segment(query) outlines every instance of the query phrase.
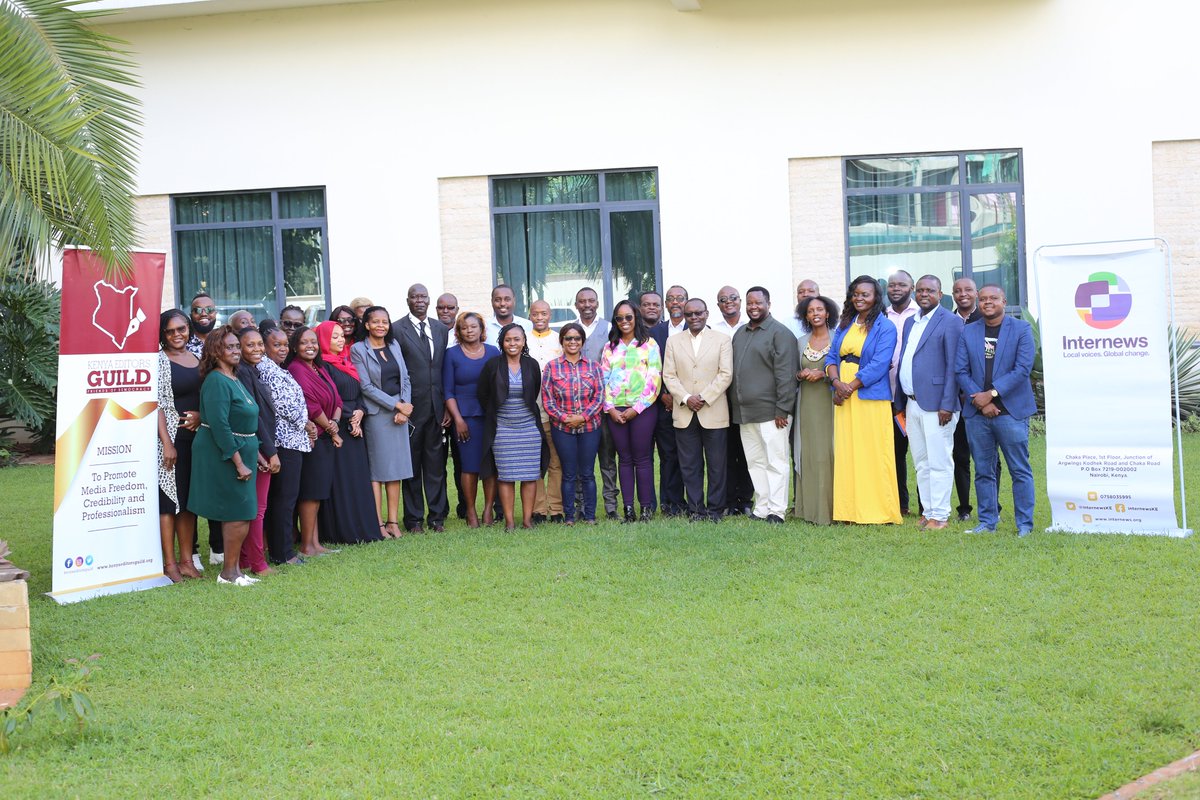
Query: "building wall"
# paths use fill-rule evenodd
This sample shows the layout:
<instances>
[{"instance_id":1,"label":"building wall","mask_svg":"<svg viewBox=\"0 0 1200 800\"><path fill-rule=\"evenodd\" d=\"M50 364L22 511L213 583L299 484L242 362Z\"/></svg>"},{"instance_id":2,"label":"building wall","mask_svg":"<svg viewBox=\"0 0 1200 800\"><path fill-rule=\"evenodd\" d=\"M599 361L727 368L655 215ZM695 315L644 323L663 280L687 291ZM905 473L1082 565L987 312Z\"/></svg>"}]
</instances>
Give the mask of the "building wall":
<instances>
[{"instance_id":1,"label":"building wall","mask_svg":"<svg viewBox=\"0 0 1200 800\"><path fill-rule=\"evenodd\" d=\"M1200 281L1196 280L1200 263L1200 139L1153 143L1154 213L1155 234L1166 240L1171 250L1176 319L1195 329L1200 329Z\"/></svg>"},{"instance_id":2,"label":"building wall","mask_svg":"<svg viewBox=\"0 0 1200 800\"><path fill-rule=\"evenodd\" d=\"M1155 235L1155 174L1151 143L1200 136L1200 106L1189 102L1193 35L1200 13L1193 4L1132 4L1119 0L804 0L704 0L702 12L678 13L667 0L584 2L554 0L401 0L113 24L108 31L130 41L143 72L146 131L139 182L143 195L321 185L326 186L333 303L361 294L398 308L414 279L482 303L489 281L486 175L653 166L659 169L663 277L709 299L726 283L764 283L776 297L793 298L794 282L814 269L825 292L836 296L845 279L839 163L840 156L1017 147L1024 153L1027 264L1038 245Z\"/></svg>"}]
</instances>

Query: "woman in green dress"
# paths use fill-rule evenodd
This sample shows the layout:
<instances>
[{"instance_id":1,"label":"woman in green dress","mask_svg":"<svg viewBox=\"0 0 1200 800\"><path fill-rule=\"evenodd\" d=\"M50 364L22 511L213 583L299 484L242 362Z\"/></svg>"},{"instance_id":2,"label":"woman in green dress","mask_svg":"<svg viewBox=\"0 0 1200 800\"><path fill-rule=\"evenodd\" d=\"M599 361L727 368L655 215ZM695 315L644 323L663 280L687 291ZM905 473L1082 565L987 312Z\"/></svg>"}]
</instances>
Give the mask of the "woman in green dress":
<instances>
[{"instance_id":1,"label":"woman in green dress","mask_svg":"<svg viewBox=\"0 0 1200 800\"><path fill-rule=\"evenodd\" d=\"M200 426L193 445L193 465L188 510L208 519L221 521L224 553L239 554L251 522L258 514L253 465L257 463L258 443L258 406L235 375L241 352L239 339L227 324L209 333L205 340L199 366L203 382L200 391ZM226 558L217 582L247 586L259 581L241 573L237 557Z\"/></svg>"},{"instance_id":2,"label":"woman in green dress","mask_svg":"<svg viewBox=\"0 0 1200 800\"><path fill-rule=\"evenodd\" d=\"M794 458L796 474L794 516L815 524L827 525L832 522L833 488L833 395L825 373L825 362L832 338L829 322L838 318L838 307L832 299L825 297L810 297L803 300L797 310L801 327L805 332L798 341L798 386L793 431Z\"/></svg>"}]
</instances>

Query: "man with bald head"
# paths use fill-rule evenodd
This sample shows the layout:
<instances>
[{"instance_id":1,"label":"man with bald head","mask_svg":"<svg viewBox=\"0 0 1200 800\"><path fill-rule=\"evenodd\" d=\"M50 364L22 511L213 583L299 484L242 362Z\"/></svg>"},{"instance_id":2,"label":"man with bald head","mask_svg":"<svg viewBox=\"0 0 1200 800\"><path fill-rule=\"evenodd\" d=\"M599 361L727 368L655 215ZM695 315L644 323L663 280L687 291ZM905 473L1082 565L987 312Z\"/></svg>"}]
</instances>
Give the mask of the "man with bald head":
<instances>
[{"instance_id":1,"label":"man with bald head","mask_svg":"<svg viewBox=\"0 0 1200 800\"><path fill-rule=\"evenodd\" d=\"M672 422L673 397L664 382L659 397L660 405L654 434L659 456L660 489L659 494L660 506L664 516L670 517L682 515L687 507L682 476L679 466L675 429ZM687 290L680 285L673 285L666 292L664 303L667 313L658 323L649 328L649 333L659 346L660 354L666 353L667 339L688 331L684 315L684 307L689 298Z\"/></svg>"},{"instance_id":2,"label":"man with bald head","mask_svg":"<svg viewBox=\"0 0 1200 800\"><path fill-rule=\"evenodd\" d=\"M797 284L796 297L796 311L799 307L799 304L808 298L820 296L819 285L814 281L810 279L804 279ZM791 314L787 315L786 321L789 328L797 338L803 336L805 332L795 311Z\"/></svg>"},{"instance_id":3,"label":"man with bald head","mask_svg":"<svg viewBox=\"0 0 1200 800\"><path fill-rule=\"evenodd\" d=\"M459 305L456 295L449 293L445 293L436 298L435 313L438 320L449 329L448 346L453 346L457 344L456 335L454 329L459 309Z\"/></svg>"},{"instance_id":4,"label":"man with bald head","mask_svg":"<svg viewBox=\"0 0 1200 800\"><path fill-rule=\"evenodd\" d=\"M448 340L448 328L438 320L427 317L430 300L427 288L420 283L409 287L407 295L408 314L393 323L392 333L401 349L411 382L413 411L409 421L411 430L409 441L413 475L403 482L404 526L409 532L422 532L426 523L432 531L442 531L448 512L443 429L449 422L442 386L442 367ZM428 518L424 511L428 503Z\"/></svg>"}]
</instances>

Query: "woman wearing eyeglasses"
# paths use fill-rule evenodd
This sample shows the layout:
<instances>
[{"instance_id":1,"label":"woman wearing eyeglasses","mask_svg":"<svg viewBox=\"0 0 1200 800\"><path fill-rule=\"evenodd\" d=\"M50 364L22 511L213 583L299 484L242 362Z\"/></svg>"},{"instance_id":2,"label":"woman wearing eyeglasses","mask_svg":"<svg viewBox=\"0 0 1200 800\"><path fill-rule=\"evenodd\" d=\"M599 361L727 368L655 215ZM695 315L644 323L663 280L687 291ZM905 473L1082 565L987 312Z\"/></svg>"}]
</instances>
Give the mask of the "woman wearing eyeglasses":
<instances>
[{"instance_id":1,"label":"woman wearing eyeglasses","mask_svg":"<svg viewBox=\"0 0 1200 800\"><path fill-rule=\"evenodd\" d=\"M543 405L550 421L550 433L562 467L562 499L565 523L572 526L576 518L575 500L577 483L582 483L582 519L586 524L595 525L597 496L594 469L601 438L601 415L604 397L604 384L599 364L584 357L582 350L587 336L578 322L569 322L560 329L559 339L563 354L548 363L543 372L542 385Z\"/></svg>"},{"instance_id":2,"label":"woman wearing eyeglasses","mask_svg":"<svg viewBox=\"0 0 1200 800\"><path fill-rule=\"evenodd\" d=\"M238 555L258 508L253 465L257 464L259 409L253 398L237 377L235 371L241 359L241 347L238 338L229 326L221 326L206 336L199 369L203 380L200 392L200 427L193 446L193 468L188 509L196 514L222 523L223 550L231 556L224 560L218 583L250 586L258 580L241 573Z\"/></svg>"},{"instance_id":3,"label":"woman wearing eyeglasses","mask_svg":"<svg viewBox=\"0 0 1200 800\"><path fill-rule=\"evenodd\" d=\"M328 318L339 325L343 332L347 354L355 342L360 341L365 335L360 319L351 307L346 305L341 305L334 309Z\"/></svg>"},{"instance_id":4,"label":"woman wearing eyeglasses","mask_svg":"<svg viewBox=\"0 0 1200 800\"><path fill-rule=\"evenodd\" d=\"M635 522L634 505L635 486L643 522L650 519L657 504L654 484L653 451L654 432L657 419L657 399L661 385L662 360L658 345L650 336L640 316L630 300L622 300L614 307L609 342L602 350L601 369L604 381L603 408L608 417L606 421L618 454L618 471L626 523Z\"/></svg>"}]
</instances>

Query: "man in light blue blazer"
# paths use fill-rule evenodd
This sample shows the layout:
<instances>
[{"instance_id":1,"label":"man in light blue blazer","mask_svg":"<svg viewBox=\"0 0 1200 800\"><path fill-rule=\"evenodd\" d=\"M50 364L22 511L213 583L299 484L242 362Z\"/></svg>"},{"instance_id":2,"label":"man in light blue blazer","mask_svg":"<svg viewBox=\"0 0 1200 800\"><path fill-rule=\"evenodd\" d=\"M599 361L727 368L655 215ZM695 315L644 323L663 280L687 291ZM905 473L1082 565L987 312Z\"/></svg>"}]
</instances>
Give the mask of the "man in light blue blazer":
<instances>
[{"instance_id":1,"label":"man in light blue blazer","mask_svg":"<svg viewBox=\"0 0 1200 800\"><path fill-rule=\"evenodd\" d=\"M957 315L941 307L942 292L940 279L933 275L925 275L917 281L915 295L918 313L905 321L898 364L895 410L905 414L907 436L916 471L918 493L924 510L918 526L924 529L942 529L948 526L950 499L954 476L953 439L959 415L960 404L954 368L963 322Z\"/></svg>"},{"instance_id":2,"label":"man in light blue blazer","mask_svg":"<svg viewBox=\"0 0 1200 800\"><path fill-rule=\"evenodd\" d=\"M970 401L963 406L967 435L976 472L975 482L978 510L978 524L971 533L995 532L998 523L997 496L997 448L1003 454L1012 478L1014 512L1019 537L1032 533L1035 492L1028 451L1028 419L1037 411L1030 378L1036 351L1030 323L1005 315L1006 296L1001 286L990 284L979 289L978 300L982 320L966 325L960 339L956 359L957 384Z\"/></svg>"}]
</instances>

